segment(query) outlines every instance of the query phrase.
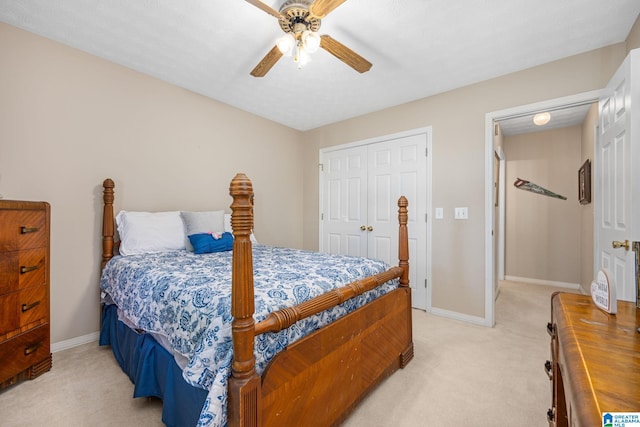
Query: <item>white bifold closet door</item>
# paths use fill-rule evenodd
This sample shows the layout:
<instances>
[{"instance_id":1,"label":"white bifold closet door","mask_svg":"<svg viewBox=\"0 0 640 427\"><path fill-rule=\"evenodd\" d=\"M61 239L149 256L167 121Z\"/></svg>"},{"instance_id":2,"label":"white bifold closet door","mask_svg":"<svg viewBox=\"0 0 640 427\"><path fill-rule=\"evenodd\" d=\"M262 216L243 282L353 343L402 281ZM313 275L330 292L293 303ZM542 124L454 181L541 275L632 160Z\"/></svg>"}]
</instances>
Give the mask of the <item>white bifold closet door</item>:
<instances>
[{"instance_id":1,"label":"white bifold closet door","mask_svg":"<svg viewBox=\"0 0 640 427\"><path fill-rule=\"evenodd\" d=\"M409 223L410 279L413 290L413 305L417 308L426 309L427 247L427 133L422 133L365 144L321 151L322 172L321 177L320 250L326 252L379 259L395 266L398 262L398 199L402 194L409 200Z\"/></svg>"}]
</instances>

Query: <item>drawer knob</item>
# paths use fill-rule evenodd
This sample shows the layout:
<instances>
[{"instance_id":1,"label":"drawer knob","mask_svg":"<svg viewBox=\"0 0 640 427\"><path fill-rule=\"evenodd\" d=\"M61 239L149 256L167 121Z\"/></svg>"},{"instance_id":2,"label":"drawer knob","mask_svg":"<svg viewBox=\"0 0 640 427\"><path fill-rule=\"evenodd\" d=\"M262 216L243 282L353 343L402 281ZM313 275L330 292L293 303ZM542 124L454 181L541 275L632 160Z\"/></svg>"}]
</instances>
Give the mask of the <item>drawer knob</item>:
<instances>
[{"instance_id":1,"label":"drawer knob","mask_svg":"<svg viewBox=\"0 0 640 427\"><path fill-rule=\"evenodd\" d=\"M551 361L547 360L544 365L546 374L547 374L550 380L554 379L553 378L551 371L552 373L552 365Z\"/></svg>"},{"instance_id":2,"label":"drawer knob","mask_svg":"<svg viewBox=\"0 0 640 427\"><path fill-rule=\"evenodd\" d=\"M39 267L39 265L34 265L36 266L21 266L20 269L20 274L24 274L38 269Z\"/></svg>"},{"instance_id":3,"label":"drawer knob","mask_svg":"<svg viewBox=\"0 0 640 427\"><path fill-rule=\"evenodd\" d=\"M550 322L548 322L546 326L547 333L552 337L554 337L555 333L555 329L554 325Z\"/></svg>"},{"instance_id":4,"label":"drawer knob","mask_svg":"<svg viewBox=\"0 0 640 427\"><path fill-rule=\"evenodd\" d=\"M34 352L42 345L42 342L40 342L29 346L25 347L24 351L24 355L26 356L33 353Z\"/></svg>"},{"instance_id":5,"label":"drawer knob","mask_svg":"<svg viewBox=\"0 0 640 427\"><path fill-rule=\"evenodd\" d=\"M39 228L37 227L29 227L21 226L20 230L21 234L25 234L37 232L39 231Z\"/></svg>"},{"instance_id":6,"label":"drawer knob","mask_svg":"<svg viewBox=\"0 0 640 427\"><path fill-rule=\"evenodd\" d=\"M25 312L39 305L40 303L40 301L36 301L30 304L22 304L21 309L22 312Z\"/></svg>"}]
</instances>

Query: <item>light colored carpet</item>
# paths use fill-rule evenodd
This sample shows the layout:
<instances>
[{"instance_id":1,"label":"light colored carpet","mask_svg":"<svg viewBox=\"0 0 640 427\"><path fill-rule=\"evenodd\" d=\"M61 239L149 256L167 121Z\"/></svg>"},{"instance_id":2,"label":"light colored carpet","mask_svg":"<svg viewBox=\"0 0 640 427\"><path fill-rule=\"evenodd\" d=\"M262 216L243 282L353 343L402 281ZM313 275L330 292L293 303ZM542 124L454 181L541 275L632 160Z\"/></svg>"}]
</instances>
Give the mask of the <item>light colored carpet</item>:
<instances>
[{"instance_id":1,"label":"light colored carpet","mask_svg":"<svg viewBox=\"0 0 640 427\"><path fill-rule=\"evenodd\" d=\"M413 312L415 357L407 367L391 376L363 401L345 423L344 427L487 426L507 426L516 427L547 426L546 412L551 400L551 384L543 370L544 361L549 358L549 339L545 327L550 315L550 295L558 289L544 286L504 282L496 306L496 326L492 328L477 326L417 311ZM33 380L23 382L0 393L0 425L4 427L59 426L161 426L161 402L156 399L132 399L133 386L114 360L110 349L91 343L53 354L53 370Z\"/></svg>"}]
</instances>

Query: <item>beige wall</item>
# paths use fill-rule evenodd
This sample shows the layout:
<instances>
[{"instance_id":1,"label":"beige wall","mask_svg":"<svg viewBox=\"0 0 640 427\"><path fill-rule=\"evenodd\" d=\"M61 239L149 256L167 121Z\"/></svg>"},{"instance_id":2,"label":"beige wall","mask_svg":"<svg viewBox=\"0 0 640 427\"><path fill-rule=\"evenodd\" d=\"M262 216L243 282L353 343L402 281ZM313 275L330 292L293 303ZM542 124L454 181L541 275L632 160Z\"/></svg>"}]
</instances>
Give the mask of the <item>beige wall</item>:
<instances>
[{"instance_id":1,"label":"beige wall","mask_svg":"<svg viewBox=\"0 0 640 427\"><path fill-rule=\"evenodd\" d=\"M300 133L136 72L4 24L0 23L0 183L0 192L8 199L47 200L52 206L51 242L51 309L52 343L86 335L99 330L99 276L101 197L101 183L106 176L115 179L117 208L153 210L173 209L196 210L227 208L231 202L228 192L229 180L239 171L245 172L254 182L256 197L256 235L262 242L293 247L302 247L302 175Z\"/></svg>"},{"instance_id":2,"label":"beige wall","mask_svg":"<svg viewBox=\"0 0 640 427\"><path fill-rule=\"evenodd\" d=\"M469 206L469 221L455 221L450 215L434 224L432 235L432 305L436 308L483 318L485 309L485 229L484 225L485 163L485 115L490 112L603 88L625 56L625 44L621 43L512 74L313 130L304 133L303 161L304 185L304 247L311 249L318 248L318 149L426 126L432 126L433 134L432 206L443 207L447 213L457 206Z\"/></svg>"},{"instance_id":3,"label":"beige wall","mask_svg":"<svg viewBox=\"0 0 640 427\"><path fill-rule=\"evenodd\" d=\"M626 40L626 46L627 54L631 50L636 48L640 48L640 17L638 17L635 22Z\"/></svg>"},{"instance_id":4,"label":"beige wall","mask_svg":"<svg viewBox=\"0 0 640 427\"><path fill-rule=\"evenodd\" d=\"M519 278L576 285L580 283L581 269L580 221L581 207L577 195L577 171L581 164L581 125L566 128L523 134L506 137L504 143L506 158L506 218L505 273L508 278ZM542 195L516 188L513 184L517 178L525 179L567 198L563 200Z\"/></svg>"}]
</instances>

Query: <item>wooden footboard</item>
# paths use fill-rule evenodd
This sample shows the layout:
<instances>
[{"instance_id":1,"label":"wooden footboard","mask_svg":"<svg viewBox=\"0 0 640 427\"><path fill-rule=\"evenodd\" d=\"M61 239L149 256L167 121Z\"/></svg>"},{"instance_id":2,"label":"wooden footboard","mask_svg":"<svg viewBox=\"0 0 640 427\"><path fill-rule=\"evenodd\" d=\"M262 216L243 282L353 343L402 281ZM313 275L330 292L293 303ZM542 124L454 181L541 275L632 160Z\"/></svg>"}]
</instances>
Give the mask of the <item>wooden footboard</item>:
<instances>
[{"instance_id":1,"label":"wooden footboard","mask_svg":"<svg viewBox=\"0 0 640 427\"><path fill-rule=\"evenodd\" d=\"M285 351L278 354L262 376L262 408L263 426L327 426L339 424L375 386L409 361L413 355L410 320L410 289L399 288L292 345Z\"/></svg>"},{"instance_id":2,"label":"wooden footboard","mask_svg":"<svg viewBox=\"0 0 640 427\"><path fill-rule=\"evenodd\" d=\"M231 182L230 193L233 198L232 211L232 224L234 235L232 286L232 301L234 358L229 386L228 421L230 426L246 427L295 425L314 426L325 426L337 424L345 418L360 400L381 381L397 369L406 365L413 356L411 316L411 292L409 285L407 214L407 200L402 196L399 201L399 265L383 273L353 283L310 300L297 306L272 313L268 318L256 325L253 318L254 309L253 270L250 236L253 225L253 189L250 180L243 174L238 174ZM300 320L340 304L346 300L376 287L394 278L400 278L399 288L295 343L276 356L260 378L255 371L254 340L257 334L279 331Z\"/></svg>"}]
</instances>

